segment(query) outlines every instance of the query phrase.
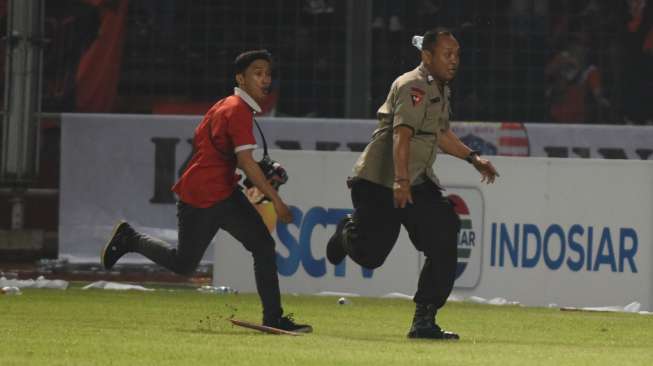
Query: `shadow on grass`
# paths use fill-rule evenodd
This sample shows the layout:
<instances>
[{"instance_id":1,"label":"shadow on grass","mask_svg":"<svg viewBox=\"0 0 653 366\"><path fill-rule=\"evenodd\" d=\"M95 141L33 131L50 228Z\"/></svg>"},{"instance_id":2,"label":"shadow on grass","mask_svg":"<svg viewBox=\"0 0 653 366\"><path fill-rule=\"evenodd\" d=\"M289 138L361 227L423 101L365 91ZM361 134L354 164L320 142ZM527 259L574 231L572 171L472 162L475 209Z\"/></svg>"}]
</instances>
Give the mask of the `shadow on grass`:
<instances>
[{"instance_id":1,"label":"shadow on grass","mask_svg":"<svg viewBox=\"0 0 653 366\"><path fill-rule=\"evenodd\" d=\"M217 328L215 329L175 329L176 332L196 334L207 335L231 335L244 334L244 332L240 332L233 329L227 329Z\"/></svg>"},{"instance_id":2,"label":"shadow on grass","mask_svg":"<svg viewBox=\"0 0 653 366\"><path fill-rule=\"evenodd\" d=\"M407 338L405 334L397 333L398 334L372 335L362 335L358 334L354 335L350 334L344 335L329 333L331 334L321 334L320 336L334 339L338 339L342 340L374 343L383 342L385 343L402 344L417 342L437 342L441 344L456 343L449 341L427 340L419 340L411 339Z\"/></svg>"},{"instance_id":3,"label":"shadow on grass","mask_svg":"<svg viewBox=\"0 0 653 366\"><path fill-rule=\"evenodd\" d=\"M274 337L277 336L282 337L285 335L271 334L254 330L238 329L236 326L232 327L226 326L218 328L210 329L176 329L177 332L186 333L206 335L219 335L242 336L270 336ZM287 337L295 338L297 337L288 336Z\"/></svg>"}]
</instances>

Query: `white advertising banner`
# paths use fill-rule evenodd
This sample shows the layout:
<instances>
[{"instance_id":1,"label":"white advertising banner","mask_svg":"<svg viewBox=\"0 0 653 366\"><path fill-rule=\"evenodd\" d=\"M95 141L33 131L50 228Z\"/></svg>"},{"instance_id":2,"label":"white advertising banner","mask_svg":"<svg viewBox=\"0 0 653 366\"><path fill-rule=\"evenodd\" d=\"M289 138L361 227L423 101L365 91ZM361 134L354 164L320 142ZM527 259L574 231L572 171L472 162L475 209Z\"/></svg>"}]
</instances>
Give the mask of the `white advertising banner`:
<instances>
[{"instance_id":1,"label":"white advertising banner","mask_svg":"<svg viewBox=\"0 0 653 366\"><path fill-rule=\"evenodd\" d=\"M350 196L344 181L357 157L356 153L332 152L298 152L274 151L274 158L284 162L292 179L283 187L282 195L288 199L296 219L291 225L279 224L273 234L277 242L278 264L282 287L284 292L313 294L322 291L355 293L368 296L380 296L394 292L414 294L422 259L409 240L406 231L402 230L395 247L383 266L373 271L361 267L348 258L338 266L334 266L325 259L326 244L340 218L352 211ZM475 288L481 279L484 241L484 201L480 189L460 185L447 190L446 195L456 203L456 210L461 219L462 228L459 238L456 288ZM255 291L251 266L251 256L243 250L233 250L240 244L224 233L215 249L214 268L214 284L227 285L246 291Z\"/></svg>"},{"instance_id":2,"label":"white advertising banner","mask_svg":"<svg viewBox=\"0 0 653 366\"><path fill-rule=\"evenodd\" d=\"M638 159L643 160L653 159L653 128L648 126L611 126L505 122L452 122L452 129L465 143L487 155L518 156ZM270 148L289 150L350 151L361 151L369 140L377 124L377 120L367 119L343 119L267 117L262 117L257 119L266 136ZM179 145L189 145L194 126L203 116L126 115L64 114L63 118L64 124L73 125L95 120L110 121L119 131L126 126L140 130L151 129L153 123L177 125L176 134L162 135L150 130L152 135L164 139L150 142L163 150L172 144L167 139L176 138Z\"/></svg>"},{"instance_id":3,"label":"white advertising banner","mask_svg":"<svg viewBox=\"0 0 653 366\"><path fill-rule=\"evenodd\" d=\"M348 292L371 296L379 296L392 292L411 293L415 291L420 266L418 253L408 240L406 233L402 232L395 248L382 267L373 271L364 269L349 259L335 267L326 260L326 244L340 218L352 210L350 196L345 182L358 155L350 152L293 152L277 150L270 154L283 164L289 174L289 182L281 188L281 193L293 210L294 221L291 225L279 224L273 234L277 242L277 263L283 292L312 294L322 291ZM214 284L225 284L246 291L255 291L251 256L233 239L224 234L215 249L214 268Z\"/></svg>"},{"instance_id":4,"label":"white advertising banner","mask_svg":"<svg viewBox=\"0 0 653 366\"><path fill-rule=\"evenodd\" d=\"M165 119L145 118L140 116L92 115L64 115L62 126L59 221L59 255L72 261L98 262L100 250L107 239L115 222L120 219L126 219L139 230L166 240L175 245L177 240L175 199L170 190L176 176L176 172L191 151L190 145L182 142L184 138L192 135L196 123L186 118L169 117ZM127 259L142 261L141 257L131 255Z\"/></svg>"},{"instance_id":5,"label":"white advertising banner","mask_svg":"<svg viewBox=\"0 0 653 366\"><path fill-rule=\"evenodd\" d=\"M456 135L468 146L479 151L484 155L523 156L530 156L528 135L525 126L521 123L501 123L489 122L485 123L473 122L458 122L452 124L451 128Z\"/></svg>"},{"instance_id":6,"label":"white advertising banner","mask_svg":"<svg viewBox=\"0 0 653 366\"><path fill-rule=\"evenodd\" d=\"M502 175L495 185L480 185L478 174L466 163L450 157L439 157L435 167L447 189L445 194L454 200L462 225L458 246L459 261L455 293L462 296L501 297L529 305L547 305L552 303L567 306L623 305L636 301L650 311L653 290L652 251L653 235L653 163L632 161L494 157L493 161ZM292 178L283 189L297 216L295 224L277 226L278 251L282 288L285 293L314 293L322 291L347 292L376 296L396 292L412 295L416 285L419 260L403 229L395 249L384 265L368 274L348 259L342 272L325 260L326 241L335 228L337 218L352 208L344 180L356 158L357 153L274 151L274 158L284 162ZM235 243L227 246L217 245L214 263L214 283L234 286L245 291L254 291L250 256L242 250L234 250Z\"/></svg>"},{"instance_id":7,"label":"white advertising banner","mask_svg":"<svg viewBox=\"0 0 653 366\"><path fill-rule=\"evenodd\" d=\"M526 124L528 135L531 156L591 158L653 160L653 126L614 126L580 125L530 124Z\"/></svg>"},{"instance_id":8,"label":"white advertising banner","mask_svg":"<svg viewBox=\"0 0 653 366\"><path fill-rule=\"evenodd\" d=\"M502 175L498 183L490 186L479 185L477 173L466 163L442 155L436 162L436 170L447 188L446 194L459 203L456 208L464 223L459 242L458 274L455 292L464 296L501 297L531 305L557 304L574 306L623 305L633 301L641 302L644 309L651 310L652 283L653 163L633 160L518 158L492 157ZM99 252L117 219L126 219L140 231L162 238L174 246L177 240L175 197L169 190L191 151L190 138L200 117L100 115L64 115L62 126L59 247L61 256L77 261L99 262ZM290 225L279 225L275 231L282 289L286 292L344 291L376 296L393 292L414 293L421 260L404 232L384 266L374 271L365 270L348 260L338 268L330 265L324 256L326 241L334 229L337 219L351 210L351 202L344 181L359 153L342 151L328 152L274 150L273 157L283 163L291 176L281 191L295 211L295 222ZM218 234L214 265L216 283L232 285L246 292L254 289L250 255L222 231ZM497 123L496 128L508 130L494 136L518 145L523 137L515 127ZM469 124L457 132L491 139L492 132ZM261 120L262 127L274 130L281 122ZM653 143L631 151L641 155ZM530 153L537 151L529 131ZM639 140L632 136L634 144L646 143L647 136ZM142 256L130 255L127 260L142 261ZM568 141L551 135L550 140L561 143ZM210 248L204 260L211 260L214 254ZM337 130L347 130L337 122ZM295 132L305 129L297 124Z\"/></svg>"},{"instance_id":9,"label":"white advertising banner","mask_svg":"<svg viewBox=\"0 0 653 366\"><path fill-rule=\"evenodd\" d=\"M653 273L651 266L653 259L653 162L616 160L580 159L520 158L492 157L501 175L495 185L475 185L482 194L485 205L483 232L483 253L481 278L477 286L471 289L458 288L454 291L460 296L501 297L528 305L600 306L609 305L625 305L635 301L641 302L644 310L653 310ZM446 187L468 186L478 181L477 173L463 164L456 164L449 157L438 160L436 164L440 171L447 171L441 178Z\"/></svg>"}]
</instances>

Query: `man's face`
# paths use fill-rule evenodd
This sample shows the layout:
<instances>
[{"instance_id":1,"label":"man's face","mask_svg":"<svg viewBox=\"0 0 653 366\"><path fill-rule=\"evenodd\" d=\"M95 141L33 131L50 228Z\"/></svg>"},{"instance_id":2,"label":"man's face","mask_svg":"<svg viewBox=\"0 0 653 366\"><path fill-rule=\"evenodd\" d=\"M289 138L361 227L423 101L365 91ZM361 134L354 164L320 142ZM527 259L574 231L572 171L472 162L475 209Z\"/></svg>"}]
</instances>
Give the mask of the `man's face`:
<instances>
[{"instance_id":1,"label":"man's face","mask_svg":"<svg viewBox=\"0 0 653 366\"><path fill-rule=\"evenodd\" d=\"M422 51L422 61L429 72L433 77L443 82L448 82L454 79L458 70L460 53L460 47L458 42L453 36L447 35L440 35L435 45L431 50Z\"/></svg>"},{"instance_id":2,"label":"man's face","mask_svg":"<svg viewBox=\"0 0 653 366\"><path fill-rule=\"evenodd\" d=\"M271 81L271 67L269 62L263 59L259 59L252 62L247 68L243 74L236 75L236 80L240 88L242 89L259 103L263 102L268 94Z\"/></svg>"}]
</instances>

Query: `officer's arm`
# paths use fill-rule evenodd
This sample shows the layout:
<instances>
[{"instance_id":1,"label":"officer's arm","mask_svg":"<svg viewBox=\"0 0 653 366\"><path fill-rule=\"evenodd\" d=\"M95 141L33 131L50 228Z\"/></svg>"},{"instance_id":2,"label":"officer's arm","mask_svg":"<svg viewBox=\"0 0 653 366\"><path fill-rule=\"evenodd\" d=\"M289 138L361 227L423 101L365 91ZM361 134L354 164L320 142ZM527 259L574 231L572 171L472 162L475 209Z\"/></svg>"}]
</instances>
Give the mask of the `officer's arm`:
<instances>
[{"instance_id":1,"label":"officer's arm","mask_svg":"<svg viewBox=\"0 0 653 366\"><path fill-rule=\"evenodd\" d=\"M394 128L393 139L393 150L394 172L394 181L397 183L403 183L410 186L409 168L408 168L410 153L410 141L414 131L409 126L401 125Z\"/></svg>"},{"instance_id":2,"label":"officer's arm","mask_svg":"<svg viewBox=\"0 0 653 366\"><path fill-rule=\"evenodd\" d=\"M469 147L464 144L452 131L451 129L447 129L447 130L441 133L438 142L438 146L443 152L456 157L463 159L467 158L472 151ZM473 155L472 159L478 159L478 155Z\"/></svg>"},{"instance_id":3,"label":"officer's arm","mask_svg":"<svg viewBox=\"0 0 653 366\"><path fill-rule=\"evenodd\" d=\"M236 153L237 158L238 168L242 170L253 184L256 187L267 197L273 202L280 202L281 199L277 192L268 182L257 163L253 158L252 149L246 149Z\"/></svg>"},{"instance_id":4,"label":"officer's arm","mask_svg":"<svg viewBox=\"0 0 653 366\"><path fill-rule=\"evenodd\" d=\"M495 168L489 160L481 158L478 154L469 155L473 151L468 147L449 129L448 129L439 136L438 145L441 150L446 153L459 158L464 159L470 158L469 162L482 174L481 182L493 183L499 174Z\"/></svg>"}]
</instances>

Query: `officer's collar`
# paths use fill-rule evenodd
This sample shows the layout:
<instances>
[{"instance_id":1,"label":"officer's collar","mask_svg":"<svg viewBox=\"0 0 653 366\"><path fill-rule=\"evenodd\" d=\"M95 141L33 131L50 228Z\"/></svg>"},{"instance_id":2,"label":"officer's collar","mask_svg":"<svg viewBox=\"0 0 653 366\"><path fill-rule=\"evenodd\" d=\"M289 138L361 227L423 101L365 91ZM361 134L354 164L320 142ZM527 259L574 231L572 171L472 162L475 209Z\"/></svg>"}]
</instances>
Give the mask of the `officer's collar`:
<instances>
[{"instance_id":1,"label":"officer's collar","mask_svg":"<svg viewBox=\"0 0 653 366\"><path fill-rule=\"evenodd\" d=\"M444 86L448 84L445 82L441 82L436 79L432 76L422 62L418 67L418 69L421 74L426 80L429 85L430 85L435 81L437 85Z\"/></svg>"},{"instance_id":2,"label":"officer's collar","mask_svg":"<svg viewBox=\"0 0 653 366\"><path fill-rule=\"evenodd\" d=\"M238 87L234 87L234 94L238 96L250 106L256 113L260 113L261 109L258 103L246 92L242 89Z\"/></svg>"},{"instance_id":3,"label":"officer's collar","mask_svg":"<svg viewBox=\"0 0 653 366\"><path fill-rule=\"evenodd\" d=\"M433 82L434 78L429 72L426 68L423 63L420 63L419 67L418 65L418 69L420 73L426 80L428 84L431 84Z\"/></svg>"}]
</instances>

